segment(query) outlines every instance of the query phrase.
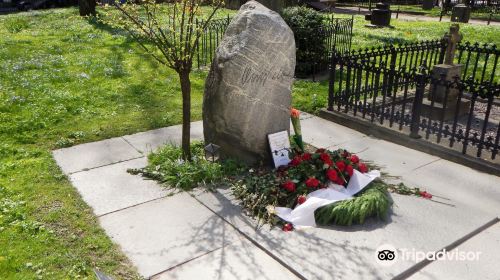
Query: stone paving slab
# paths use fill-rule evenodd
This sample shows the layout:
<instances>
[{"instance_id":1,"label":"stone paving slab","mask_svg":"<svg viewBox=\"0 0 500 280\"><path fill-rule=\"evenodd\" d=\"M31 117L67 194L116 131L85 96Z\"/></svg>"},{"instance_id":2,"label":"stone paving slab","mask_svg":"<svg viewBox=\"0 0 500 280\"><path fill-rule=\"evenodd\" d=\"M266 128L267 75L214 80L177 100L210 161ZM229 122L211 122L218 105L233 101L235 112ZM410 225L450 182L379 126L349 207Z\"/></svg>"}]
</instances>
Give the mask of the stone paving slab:
<instances>
[{"instance_id":1,"label":"stone paving slab","mask_svg":"<svg viewBox=\"0 0 500 280\"><path fill-rule=\"evenodd\" d=\"M362 226L313 228L292 233L285 233L279 229L270 230L266 227L256 230L256 225L254 220L242 214L240 209L227 190L221 190L221 193L202 193L197 196L199 200L254 239L290 266L309 279L368 279L393 277L414 265L412 261L400 261L389 267L383 267L375 262L375 251L381 244L390 244L397 248L414 248L418 250L439 250L493 219L493 215L486 215L480 211L447 206L419 198L399 195L392 195L395 202L394 211L388 224L371 220Z\"/></svg>"},{"instance_id":2,"label":"stone paving slab","mask_svg":"<svg viewBox=\"0 0 500 280\"><path fill-rule=\"evenodd\" d=\"M362 160L367 160L371 161L381 168L381 170L386 172L393 176L399 176L425 165L440 160L440 158L389 142L369 137L367 137L350 141L339 146L350 151L358 150L357 153ZM360 147L367 147L361 150Z\"/></svg>"},{"instance_id":3,"label":"stone paving slab","mask_svg":"<svg viewBox=\"0 0 500 280\"><path fill-rule=\"evenodd\" d=\"M141 168L147 166L147 159L144 157L136 159L102 167L90 170L86 172L80 172L69 175L72 183L77 189L86 203L93 208L95 214L98 216L152 200L167 196L167 191L161 187L154 181L144 179L140 176L127 173L127 169L132 168Z\"/></svg>"},{"instance_id":4,"label":"stone paving slab","mask_svg":"<svg viewBox=\"0 0 500 280\"><path fill-rule=\"evenodd\" d=\"M164 145L168 143L179 144L181 143L182 131L182 125L177 125L149 131L148 131L122 137L138 150L144 153L149 153ZM196 122L191 122L191 140L203 140L203 126L201 121Z\"/></svg>"},{"instance_id":5,"label":"stone paving slab","mask_svg":"<svg viewBox=\"0 0 500 280\"><path fill-rule=\"evenodd\" d=\"M160 273L168 269L238 241L238 234L234 229L206 208L201 205L187 193L178 193L178 194L105 215L99 218L100 223L112 240L117 243L138 269L139 273L146 278Z\"/></svg>"},{"instance_id":6,"label":"stone paving slab","mask_svg":"<svg viewBox=\"0 0 500 280\"><path fill-rule=\"evenodd\" d=\"M304 142L312 144L319 148L324 148L348 142L348 141L366 136L366 135L345 127L323 119L316 117L310 117L301 121L302 133Z\"/></svg>"},{"instance_id":7,"label":"stone paving slab","mask_svg":"<svg viewBox=\"0 0 500 280\"><path fill-rule=\"evenodd\" d=\"M456 248L461 252L480 252L478 259L473 261L449 260L436 261L425 267L409 279L416 280L459 279L472 279L495 280L499 279L500 275L500 256L499 252L500 246L500 223L497 223L464 243Z\"/></svg>"},{"instance_id":8,"label":"stone paving slab","mask_svg":"<svg viewBox=\"0 0 500 280\"><path fill-rule=\"evenodd\" d=\"M500 177L476 171L476 170L451 162L444 160L440 160L406 174L401 177L402 181L409 186L424 188L437 195L443 196L457 202L458 201L464 205L469 209L477 209L496 216L500 216Z\"/></svg>"},{"instance_id":9,"label":"stone paving slab","mask_svg":"<svg viewBox=\"0 0 500 280\"><path fill-rule=\"evenodd\" d=\"M183 279L195 279L214 280L218 279L231 280L254 279L265 279L269 280L286 279L299 279L295 275L245 238L241 237L239 241L198 258L152 278L152 280Z\"/></svg>"},{"instance_id":10,"label":"stone paving slab","mask_svg":"<svg viewBox=\"0 0 500 280\"><path fill-rule=\"evenodd\" d=\"M122 138L118 137L96 142L83 144L53 151L53 156L65 174L69 174L88 169L111 164L130 159L141 157L142 155Z\"/></svg>"}]
</instances>

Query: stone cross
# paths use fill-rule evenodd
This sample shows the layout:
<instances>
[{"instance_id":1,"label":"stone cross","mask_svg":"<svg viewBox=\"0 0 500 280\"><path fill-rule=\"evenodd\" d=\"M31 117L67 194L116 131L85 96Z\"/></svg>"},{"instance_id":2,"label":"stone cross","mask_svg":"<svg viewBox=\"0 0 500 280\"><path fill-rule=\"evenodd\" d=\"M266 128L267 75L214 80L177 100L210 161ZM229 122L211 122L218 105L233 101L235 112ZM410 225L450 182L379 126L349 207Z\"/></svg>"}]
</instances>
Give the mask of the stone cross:
<instances>
[{"instance_id":1,"label":"stone cross","mask_svg":"<svg viewBox=\"0 0 500 280\"><path fill-rule=\"evenodd\" d=\"M444 59L444 64L449 65L453 65L453 61L455 54L456 49L458 44L461 40L462 36L459 32L459 25L457 24L452 24L450 27L450 32L444 35L444 40L446 41L447 45L446 51Z\"/></svg>"}]
</instances>

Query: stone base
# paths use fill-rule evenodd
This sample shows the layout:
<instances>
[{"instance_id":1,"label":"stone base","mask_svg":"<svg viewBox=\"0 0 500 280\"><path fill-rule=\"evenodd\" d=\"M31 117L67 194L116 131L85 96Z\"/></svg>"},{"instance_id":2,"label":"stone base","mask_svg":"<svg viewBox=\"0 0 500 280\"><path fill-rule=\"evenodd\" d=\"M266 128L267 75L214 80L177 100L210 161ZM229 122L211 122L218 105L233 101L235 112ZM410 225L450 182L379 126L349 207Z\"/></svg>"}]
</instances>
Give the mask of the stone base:
<instances>
[{"instance_id":1,"label":"stone base","mask_svg":"<svg viewBox=\"0 0 500 280\"><path fill-rule=\"evenodd\" d=\"M431 108L431 101L424 98L422 105L422 109L421 113L423 117L429 118L433 120L440 120L442 116L444 110L444 121L453 120L455 116L456 110L456 101L448 103L445 110L443 109L444 105L443 103L435 102ZM469 113L470 109L471 101L467 100L461 100L458 110L459 110L458 117Z\"/></svg>"},{"instance_id":2,"label":"stone base","mask_svg":"<svg viewBox=\"0 0 500 280\"><path fill-rule=\"evenodd\" d=\"M442 103L446 102L448 103L452 102L456 102L459 93L457 88L451 88L448 90L447 101L444 101L447 89L445 86L434 83L430 85L429 91L427 97L428 100L433 100L436 102ZM455 65L439 64L433 67L432 71L432 75L434 79L441 79L442 75L444 75L446 81L453 81L456 76L460 77L461 73L462 65L458 64Z\"/></svg>"},{"instance_id":3,"label":"stone base","mask_svg":"<svg viewBox=\"0 0 500 280\"><path fill-rule=\"evenodd\" d=\"M365 27L370 28L389 28L393 29L395 27L393 26L386 26L378 25L369 24L365 25Z\"/></svg>"}]
</instances>

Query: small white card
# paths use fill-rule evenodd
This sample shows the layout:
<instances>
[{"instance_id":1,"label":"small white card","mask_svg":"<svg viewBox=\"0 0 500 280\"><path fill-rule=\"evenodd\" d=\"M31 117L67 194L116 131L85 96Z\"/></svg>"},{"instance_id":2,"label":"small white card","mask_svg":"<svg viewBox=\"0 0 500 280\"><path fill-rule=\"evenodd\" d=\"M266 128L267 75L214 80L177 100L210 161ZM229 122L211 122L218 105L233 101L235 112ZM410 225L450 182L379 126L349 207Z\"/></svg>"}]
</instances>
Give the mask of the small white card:
<instances>
[{"instance_id":1,"label":"small white card","mask_svg":"<svg viewBox=\"0 0 500 280\"><path fill-rule=\"evenodd\" d=\"M290 143L288 133L287 131L276 132L278 133L269 134L268 137L269 143L275 167L277 168L283 165L288 165L290 161L289 155L290 149Z\"/></svg>"}]
</instances>

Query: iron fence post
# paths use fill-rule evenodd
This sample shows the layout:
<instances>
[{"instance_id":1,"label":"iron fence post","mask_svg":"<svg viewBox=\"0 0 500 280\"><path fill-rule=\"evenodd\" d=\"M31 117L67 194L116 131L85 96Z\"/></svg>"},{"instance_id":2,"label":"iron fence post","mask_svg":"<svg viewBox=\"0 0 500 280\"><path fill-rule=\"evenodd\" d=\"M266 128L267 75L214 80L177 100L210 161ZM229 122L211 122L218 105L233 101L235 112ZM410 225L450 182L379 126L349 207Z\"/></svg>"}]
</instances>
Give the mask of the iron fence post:
<instances>
[{"instance_id":1,"label":"iron fence post","mask_svg":"<svg viewBox=\"0 0 500 280\"><path fill-rule=\"evenodd\" d=\"M331 59L329 77L329 89L328 102L328 106L327 110L329 111L333 111L334 99L334 90L335 74L335 70L337 62L337 55L335 49L335 47L333 47L332 57Z\"/></svg>"},{"instance_id":2,"label":"iron fence post","mask_svg":"<svg viewBox=\"0 0 500 280\"><path fill-rule=\"evenodd\" d=\"M420 124L421 111L425 87L425 75L419 72L416 76L416 91L412 111L412 115L410 129L410 137L416 139L421 138L420 134L419 136Z\"/></svg>"}]
</instances>

